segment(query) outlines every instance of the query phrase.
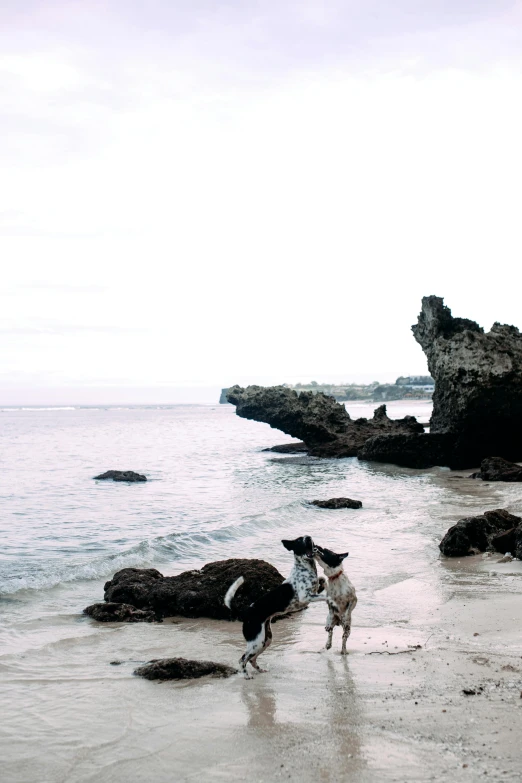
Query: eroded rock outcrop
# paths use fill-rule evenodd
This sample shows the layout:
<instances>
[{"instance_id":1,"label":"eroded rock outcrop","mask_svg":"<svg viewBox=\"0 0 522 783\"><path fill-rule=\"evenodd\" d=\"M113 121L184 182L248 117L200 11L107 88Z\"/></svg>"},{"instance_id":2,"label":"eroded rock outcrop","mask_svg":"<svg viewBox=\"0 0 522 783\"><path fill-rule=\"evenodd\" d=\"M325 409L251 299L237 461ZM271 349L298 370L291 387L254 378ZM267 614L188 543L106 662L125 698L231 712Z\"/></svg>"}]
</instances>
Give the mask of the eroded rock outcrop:
<instances>
[{"instance_id":1,"label":"eroded rock outcrop","mask_svg":"<svg viewBox=\"0 0 522 783\"><path fill-rule=\"evenodd\" d=\"M414 468L423 468L440 465L456 468L468 468L477 465L490 454L498 454L507 459L522 460L522 335L516 327L495 323L488 334L474 321L462 318L454 318L441 297L429 296L422 299L422 309L417 322L412 328L415 338L425 352L430 372L435 381L430 433L410 436L397 435L379 436L365 442L358 456L363 459L387 462Z\"/></svg>"},{"instance_id":2,"label":"eroded rock outcrop","mask_svg":"<svg viewBox=\"0 0 522 783\"><path fill-rule=\"evenodd\" d=\"M312 456L327 457L346 457L355 456L368 438L378 434L391 433L419 433L424 431L423 427L412 415L396 421L388 418L384 404L376 409L372 419L361 418L352 420L345 407L333 398L321 393L303 392L299 393L284 386L263 387L257 386L242 387L234 386L228 390L227 399L236 406L237 416L267 423L272 427L280 430L304 442Z\"/></svg>"},{"instance_id":3,"label":"eroded rock outcrop","mask_svg":"<svg viewBox=\"0 0 522 783\"><path fill-rule=\"evenodd\" d=\"M164 681L168 680L193 679L209 676L220 678L224 678L229 677L237 673L237 670L227 665L210 661L199 661L182 658L169 658L163 659L153 660L135 670L134 674L150 680L157 680Z\"/></svg>"},{"instance_id":4,"label":"eroded rock outcrop","mask_svg":"<svg viewBox=\"0 0 522 783\"><path fill-rule=\"evenodd\" d=\"M283 581L283 577L274 566L262 560L252 559L230 559L206 564L202 569L184 572L175 576L165 577L155 569L126 568L119 571L105 584L104 591L105 604L95 604L84 611L95 619L132 622L151 619L159 619L170 616L207 617L218 619L242 619L247 608L265 593L276 587ZM243 576L245 581L236 594L232 603L232 612L223 604L226 591L239 576ZM130 610L143 610L148 616L133 615ZM104 607L112 616L104 616ZM113 607L124 606L119 612Z\"/></svg>"},{"instance_id":5,"label":"eroded rock outcrop","mask_svg":"<svg viewBox=\"0 0 522 783\"><path fill-rule=\"evenodd\" d=\"M502 534L508 532L512 533L509 543L514 544L512 554L522 559L522 518L511 514L504 509L497 509L478 516L463 518L448 530L439 545L441 552L445 555L451 557L460 557L494 548ZM498 551L504 552L509 550L505 549L501 542L501 547Z\"/></svg>"},{"instance_id":6,"label":"eroded rock outcrop","mask_svg":"<svg viewBox=\"0 0 522 783\"><path fill-rule=\"evenodd\" d=\"M426 355L430 372L435 381L430 432L456 435L455 448L469 464L476 464L488 455L497 454L508 459L522 459L522 335L516 327L495 323L487 334L476 322L462 318L454 318L441 297L429 296L423 298L418 323L412 327L413 334Z\"/></svg>"}]
</instances>

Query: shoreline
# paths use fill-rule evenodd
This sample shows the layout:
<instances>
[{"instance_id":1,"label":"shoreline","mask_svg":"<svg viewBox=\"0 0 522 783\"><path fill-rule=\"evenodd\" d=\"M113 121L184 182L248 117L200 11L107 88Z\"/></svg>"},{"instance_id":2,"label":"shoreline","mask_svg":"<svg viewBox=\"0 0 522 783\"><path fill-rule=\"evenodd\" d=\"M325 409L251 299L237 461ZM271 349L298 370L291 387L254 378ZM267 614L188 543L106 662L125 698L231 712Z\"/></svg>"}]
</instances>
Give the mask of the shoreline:
<instances>
[{"instance_id":1,"label":"shoreline","mask_svg":"<svg viewBox=\"0 0 522 783\"><path fill-rule=\"evenodd\" d=\"M24 676L24 656L19 656L18 673L5 684L6 704L15 705L17 692L34 688L44 709L44 692L52 691L53 711L45 716L39 709L3 720L10 733L2 754L5 779L10 782L39 779L77 783L99 780L120 781L260 781L287 780L366 783L374 781L430 781L450 774L454 780L470 781L487 774L487 779L519 780L522 752L514 740L522 732L522 640L516 625L522 590L522 563L495 564L478 556L448 565L456 579L436 606L409 618L400 597L423 585L412 578L384 590L395 590L398 620L390 625L359 625L356 611L346 659L340 655L340 634L335 634L332 651L324 652L324 606L319 604L274 626L274 641L264 661L271 671L246 682L238 675L227 680L157 683L138 679L131 674L141 660L180 655L235 665L244 648L240 623L175 618L157 626L108 624L79 640L70 640L71 654L80 643L86 660L74 661L57 681L50 654L50 676ZM66 729L48 734L45 757L29 753L23 737L45 731L48 723L68 715ZM498 571L498 592L486 586L492 570ZM465 696L462 690L480 689L476 695ZM109 665L116 658L123 661L118 667Z\"/></svg>"}]
</instances>

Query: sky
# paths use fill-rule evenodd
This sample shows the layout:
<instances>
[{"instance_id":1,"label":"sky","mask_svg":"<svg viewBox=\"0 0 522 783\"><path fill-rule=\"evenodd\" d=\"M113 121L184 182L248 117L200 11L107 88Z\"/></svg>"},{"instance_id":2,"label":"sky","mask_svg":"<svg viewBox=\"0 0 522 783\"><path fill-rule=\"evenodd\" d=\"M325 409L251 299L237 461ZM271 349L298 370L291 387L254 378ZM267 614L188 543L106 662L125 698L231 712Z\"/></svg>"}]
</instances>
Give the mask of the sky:
<instances>
[{"instance_id":1,"label":"sky","mask_svg":"<svg viewBox=\"0 0 522 783\"><path fill-rule=\"evenodd\" d=\"M200 399L204 388L254 383L387 380L427 371L424 355L410 333L424 295L441 295L455 315L472 318L488 329L495 320L522 326L517 270L521 268L522 2L467 0L159 0L0 0L0 403L160 401Z\"/></svg>"}]
</instances>

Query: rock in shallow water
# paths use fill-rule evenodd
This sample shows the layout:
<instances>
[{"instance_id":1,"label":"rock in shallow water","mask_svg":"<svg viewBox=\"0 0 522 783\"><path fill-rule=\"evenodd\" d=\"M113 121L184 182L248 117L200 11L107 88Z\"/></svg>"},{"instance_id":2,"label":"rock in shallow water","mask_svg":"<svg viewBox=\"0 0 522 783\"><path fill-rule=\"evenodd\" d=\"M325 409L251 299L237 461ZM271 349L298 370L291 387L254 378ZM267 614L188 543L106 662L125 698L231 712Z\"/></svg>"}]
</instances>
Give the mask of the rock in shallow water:
<instances>
[{"instance_id":1,"label":"rock in shallow water","mask_svg":"<svg viewBox=\"0 0 522 783\"><path fill-rule=\"evenodd\" d=\"M277 445L261 450L264 452L287 453L290 454L308 452L308 447L305 443L301 442L297 442L295 443L289 443Z\"/></svg>"},{"instance_id":2,"label":"rock in shallow water","mask_svg":"<svg viewBox=\"0 0 522 783\"><path fill-rule=\"evenodd\" d=\"M84 609L83 613L100 622L154 622L159 620L154 611L139 609L132 605L124 603L107 602L103 603L94 604Z\"/></svg>"},{"instance_id":3,"label":"rock in shallow water","mask_svg":"<svg viewBox=\"0 0 522 783\"><path fill-rule=\"evenodd\" d=\"M181 658L168 658L151 661L147 664L136 669L134 674L150 680L159 680L164 681L168 680L193 679L209 675L219 678L226 678L237 673L238 670L226 665L209 661L198 661Z\"/></svg>"},{"instance_id":4,"label":"rock in shallow water","mask_svg":"<svg viewBox=\"0 0 522 783\"><path fill-rule=\"evenodd\" d=\"M362 503L361 501L343 497L336 498L332 498L328 500L315 500L311 501L311 504L325 509L344 509L342 508L357 509L362 508Z\"/></svg>"},{"instance_id":5,"label":"rock in shallow water","mask_svg":"<svg viewBox=\"0 0 522 783\"><path fill-rule=\"evenodd\" d=\"M482 460L480 472L472 474L471 478L477 478L486 481L522 482L522 466L499 457L491 457Z\"/></svg>"},{"instance_id":6,"label":"rock in shallow water","mask_svg":"<svg viewBox=\"0 0 522 783\"><path fill-rule=\"evenodd\" d=\"M149 610L158 618L180 615L188 617L206 617L218 619L242 619L250 604L265 593L281 584L283 577L274 566L262 560L252 559L230 559L207 564L200 570L187 571L173 577L165 577L155 569L126 568L119 571L105 585L105 602L112 604L125 604L137 609ZM241 575L245 581L236 594L232 603L232 613L224 604L224 597L229 587ZM105 605L96 603L97 608ZM128 621L122 616L121 621Z\"/></svg>"},{"instance_id":7,"label":"rock in shallow water","mask_svg":"<svg viewBox=\"0 0 522 783\"><path fill-rule=\"evenodd\" d=\"M110 480L124 482L143 482L147 481L147 477L143 474L139 474L133 471L124 471L110 470L93 478L96 480Z\"/></svg>"},{"instance_id":8,"label":"rock in shallow water","mask_svg":"<svg viewBox=\"0 0 522 783\"><path fill-rule=\"evenodd\" d=\"M283 386L262 387L257 385L244 388L235 386L228 390L227 399L236 406L236 414L241 417L267 423L271 426L303 441L307 445L310 456L325 457L347 457L356 456L358 451L367 439L377 434L405 432L410 433L420 433L424 431L423 425L410 415L398 420L393 420L387 417L386 406L382 405L374 410L374 416L370 419L361 418L352 420L344 405L328 395L304 391L300 393Z\"/></svg>"},{"instance_id":9,"label":"rock in shallow water","mask_svg":"<svg viewBox=\"0 0 522 783\"><path fill-rule=\"evenodd\" d=\"M522 518L511 514L502 508L492 511L488 511L481 515L462 519L448 530L439 545L441 552L445 555L451 557L459 557L477 553L479 551L484 551L489 548L501 533L515 528L515 539L521 543L520 550L515 550L515 557L522 557Z\"/></svg>"}]
</instances>

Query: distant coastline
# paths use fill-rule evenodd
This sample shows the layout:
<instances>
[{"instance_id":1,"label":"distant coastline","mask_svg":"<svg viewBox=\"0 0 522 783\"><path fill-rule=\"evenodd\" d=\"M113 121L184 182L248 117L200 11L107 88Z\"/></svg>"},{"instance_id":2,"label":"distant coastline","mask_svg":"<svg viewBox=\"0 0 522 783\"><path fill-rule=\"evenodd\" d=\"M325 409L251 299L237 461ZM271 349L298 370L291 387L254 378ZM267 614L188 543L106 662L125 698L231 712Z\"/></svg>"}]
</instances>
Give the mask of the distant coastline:
<instances>
[{"instance_id":1,"label":"distant coastline","mask_svg":"<svg viewBox=\"0 0 522 783\"><path fill-rule=\"evenodd\" d=\"M394 384L382 384L376 381L369 384L337 383L336 384L320 383L313 381L307 384L281 384L297 392L308 391L315 393L323 393L333 397L339 402L354 401L363 401L380 402L409 399L414 400L431 400L434 389L434 380L429 376L399 376ZM219 402L221 404L227 404L227 388L222 388Z\"/></svg>"}]
</instances>

